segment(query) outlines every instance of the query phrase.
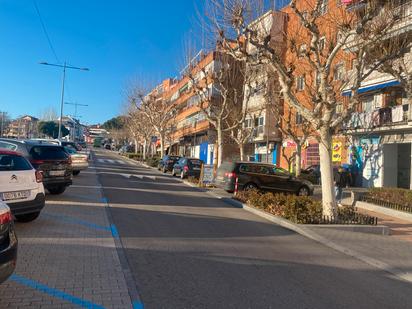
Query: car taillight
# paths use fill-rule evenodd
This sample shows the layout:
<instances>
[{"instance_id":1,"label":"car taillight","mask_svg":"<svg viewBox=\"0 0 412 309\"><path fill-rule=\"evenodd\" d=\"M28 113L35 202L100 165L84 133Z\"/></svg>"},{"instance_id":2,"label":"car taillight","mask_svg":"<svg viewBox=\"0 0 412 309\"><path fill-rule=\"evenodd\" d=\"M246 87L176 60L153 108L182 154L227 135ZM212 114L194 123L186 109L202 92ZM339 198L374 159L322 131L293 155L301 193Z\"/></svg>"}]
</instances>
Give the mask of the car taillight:
<instances>
[{"instance_id":1,"label":"car taillight","mask_svg":"<svg viewBox=\"0 0 412 309\"><path fill-rule=\"evenodd\" d=\"M36 160L32 159L34 160L30 160L30 163L35 165L39 165L45 163L45 161L41 160Z\"/></svg>"},{"instance_id":2,"label":"car taillight","mask_svg":"<svg viewBox=\"0 0 412 309\"><path fill-rule=\"evenodd\" d=\"M0 210L0 225L6 224L12 221L12 216L10 210L6 210L2 212Z\"/></svg>"},{"instance_id":3,"label":"car taillight","mask_svg":"<svg viewBox=\"0 0 412 309\"><path fill-rule=\"evenodd\" d=\"M232 172L226 172L225 175L225 177L230 178L236 178L236 173Z\"/></svg>"},{"instance_id":4,"label":"car taillight","mask_svg":"<svg viewBox=\"0 0 412 309\"><path fill-rule=\"evenodd\" d=\"M184 168L183 168L186 173L189 169L188 166L184 166Z\"/></svg>"},{"instance_id":5,"label":"car taillight","mask_svg":"<svg viewBox=\"0 0 412 309\"><path fill-rule=\"evenodd\" d=\"M43 172L39 170L36 170L35 172L36 182L39 183L43 182Z\"/></svg>"}]
</instances>

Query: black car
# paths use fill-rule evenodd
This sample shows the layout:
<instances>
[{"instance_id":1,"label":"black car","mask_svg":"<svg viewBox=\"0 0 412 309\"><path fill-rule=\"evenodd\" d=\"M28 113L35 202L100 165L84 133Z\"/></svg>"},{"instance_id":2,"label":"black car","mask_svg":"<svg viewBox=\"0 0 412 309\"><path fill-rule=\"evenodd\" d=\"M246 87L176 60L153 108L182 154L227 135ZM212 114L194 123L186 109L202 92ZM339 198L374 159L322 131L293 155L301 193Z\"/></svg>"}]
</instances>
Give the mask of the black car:
<instances>
[{"instance_id":1,"label":"black car","mask_svg":"<svg viewBox=\"0 0 412 309\"><path fill-rule=\"evenodd\" d=\"M0 284L6 280L13 272L15 268L16 264L17 256L17 238L15 233L14 228L13 218L10 210L6 204L0 200Z\"/></svg>"},{"instance_id":2,"label":"black car","mask_svg":"<svg viewBox=\"0 0 412 309\"><path fill-rule=\"evenodd\" d=\"M160 161L158 165L158 170L160 170L164 173L171 171L172 171L175 164L180 158L179 156L169 155L165 155Z\"/></svg>"},{"instance_id":3,"label":"black car","mask_svg":"<svg viewBox=\"0 0 412 309\"><path fill-rule=\"evenodd\" d=\"M18 152L28 159L35 169L43 172L43 183L45 188L52 194L60 194L64 192L66 188L72 184L72 175L73 173L71 163L70 155L65 151L64 147L57 145L40 143L33 140L20 141L9 139L0 139L0 147Z\"/></svg>"},{"instance_id":4,"label":"black car","mask_svg":"<svg viewBox=\"0 0 412 309\"><path fill-rule=\"evenodd\" d=\"M279 192L291 193L299 195L313 195L314 186L307 180L297 178L293 176L286 170L270 164L247 162L225 162L218 168L215 183L229 192L235 192L236 181L237 179L238 190L252 189L256 189Z\"/></svg>"},{"instance_id":5,"label":"black car","mask_svg":"<svg viewBox=\"0 0 412 309\"><path fill-rule=\"evenodd\" d=\"M200 177L201 169L203 162L202 160L195 158L189 158L183 157L178 160L174 165L172 171L172 175L174 176L178 175L183 179L189 177L193 177L198 178Z\"/></svg>"}]
</instances>

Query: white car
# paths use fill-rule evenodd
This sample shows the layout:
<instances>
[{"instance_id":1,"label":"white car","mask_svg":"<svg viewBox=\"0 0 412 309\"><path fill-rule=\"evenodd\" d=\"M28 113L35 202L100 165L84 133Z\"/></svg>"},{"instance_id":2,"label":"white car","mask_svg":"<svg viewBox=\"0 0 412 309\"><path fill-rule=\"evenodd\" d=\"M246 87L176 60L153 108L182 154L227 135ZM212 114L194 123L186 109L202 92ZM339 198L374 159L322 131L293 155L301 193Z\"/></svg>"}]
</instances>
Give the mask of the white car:
<instances>
[{"instance_id":1,"label":"white car","mask_svg":"<svg viewBox=\"0 0 412 309\"><path fill-rule=\"evenodd\" d=\"M22 222L29 222L35 220L39 215L45 204L45 193L43 183L43 175L41 171L35 170L28 160L18 153L13 151L3 150L0 149L0 199L7 203L16 219Z\"/></svg>"}]
</instances>

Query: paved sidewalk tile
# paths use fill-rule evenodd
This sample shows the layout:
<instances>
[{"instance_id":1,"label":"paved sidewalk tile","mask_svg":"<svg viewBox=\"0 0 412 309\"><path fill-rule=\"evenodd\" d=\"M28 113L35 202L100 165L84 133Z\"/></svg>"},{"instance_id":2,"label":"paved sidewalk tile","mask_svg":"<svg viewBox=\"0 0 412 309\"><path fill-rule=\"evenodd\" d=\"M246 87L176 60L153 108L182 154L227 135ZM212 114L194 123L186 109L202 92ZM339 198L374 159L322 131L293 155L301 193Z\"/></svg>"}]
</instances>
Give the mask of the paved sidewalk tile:
<instances>
[{"instance_id":1,"label":"paved sidewalk tile","mask_svg":"<svg viewBox=\"0 0 412 309\"><path fill-rule=\"evenodd\" d=\"M19 240L18 264L15 273L17 275L0 286L0 308L75 308L96 306L102 308L132 308L130 297L109 224L106 213L105 205L98 189L82 188L82 186L98 186L97 177L92 171L74 178L74 186L70 188L63 194L58 196L47 195L47 205L38 219L30 223L17 223L16 228Z\"/></svg>"}]
</instances>

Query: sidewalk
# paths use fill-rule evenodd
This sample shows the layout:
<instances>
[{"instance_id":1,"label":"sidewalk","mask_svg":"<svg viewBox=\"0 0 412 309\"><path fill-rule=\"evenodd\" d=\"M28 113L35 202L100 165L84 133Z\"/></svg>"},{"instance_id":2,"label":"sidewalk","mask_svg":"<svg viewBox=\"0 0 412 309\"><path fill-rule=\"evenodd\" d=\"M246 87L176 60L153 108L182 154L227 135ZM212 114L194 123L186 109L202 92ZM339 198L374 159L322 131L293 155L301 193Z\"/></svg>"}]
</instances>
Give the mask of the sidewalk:
<instances>
[{"instance_id":1,"label":"sidewalk","mask_svg":"<svg viewBox=\"0 0 412 309\"><path fill-rule=\"evenodd\" d=\"M56 196L47 195L46 206L38 219L30 223L17 223L16 227L19 243L17 267L14 275L0 287L0 308L115 308L133 308L128 287L119 258L111 225L108 219L106 205L102 196L95 170L91 168L74 178L74 183L64 194ZM90 189L90 185L96 188Z\"/></svg>"}]
</instances>

